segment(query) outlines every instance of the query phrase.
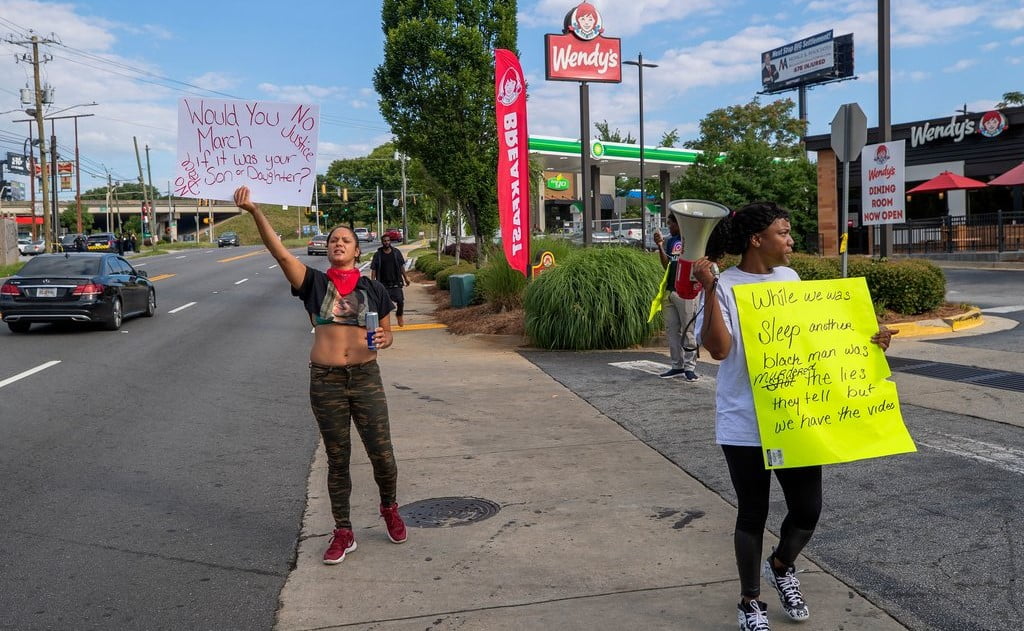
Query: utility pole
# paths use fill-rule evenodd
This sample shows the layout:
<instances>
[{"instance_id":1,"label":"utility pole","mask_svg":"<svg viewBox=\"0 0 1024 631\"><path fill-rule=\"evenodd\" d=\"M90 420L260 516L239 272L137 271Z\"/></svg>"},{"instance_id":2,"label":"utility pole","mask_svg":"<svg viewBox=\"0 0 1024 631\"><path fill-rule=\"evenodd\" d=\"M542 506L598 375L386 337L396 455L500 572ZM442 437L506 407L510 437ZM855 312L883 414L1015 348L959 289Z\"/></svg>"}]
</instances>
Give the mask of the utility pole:
<instances>
[{"instance_id":1,"label":"utility pole","mask_svg":"<svg viewBox=\"0 0 1024 631\"><path fill-rule=\"evenodd\" d=\"M150 211L151 214L153 210L149 203L148 190L143 175L140 155L137 141L137 137L133 136L133 140L136 154L138 169L138 181L143 192L143 201L145 205ZM151 244L155 247L157 236L152 228L150 231Z\"/></svg>"},{"instance_id":2,"label":"utility pole","mask_svg":"<svg viewBox=\"0 0 1024 631\"><path fill-rule=\"evenodd\" d=\"M151 228L150 231L155 240L157 237L157 233L158 223L156 219L155 198L149 208ZM156 194L152 184L150 156L149 155L150 149L147 143L145 147L147 161L146 168L147 171L148 191ZM171 221L170 211L169 210L168 219L168 227L170 227Z\"/></svg>"},{"instance_id":3,"label":"utility pole","mask_svg":"<svg viewBox=\"0 0 1024 631\"><path fill-rule=\"evenodd\" d=\"M21 45L31 44L32 48L31 59L28 54L24 55L19 60L33 64L34 92L30 102L26 100L26 90L22 92L22 104L32 103L34 112L26 112L35 119L39 141L41 176L41 192L43 208L45 252L52 252L55 241L55 235L51 219L52 210L46 208L49 201L48 165L46 155L47 151L43 115L43 105L51 102L49 86L45 87L41 84L40 64L49 61L52 57L47 55L45 59L40 59L39 44L57 43L55 39L44 39L33 33L29 40L18 40L8 39L10 43Z\"/></svg>"}]
</instances>

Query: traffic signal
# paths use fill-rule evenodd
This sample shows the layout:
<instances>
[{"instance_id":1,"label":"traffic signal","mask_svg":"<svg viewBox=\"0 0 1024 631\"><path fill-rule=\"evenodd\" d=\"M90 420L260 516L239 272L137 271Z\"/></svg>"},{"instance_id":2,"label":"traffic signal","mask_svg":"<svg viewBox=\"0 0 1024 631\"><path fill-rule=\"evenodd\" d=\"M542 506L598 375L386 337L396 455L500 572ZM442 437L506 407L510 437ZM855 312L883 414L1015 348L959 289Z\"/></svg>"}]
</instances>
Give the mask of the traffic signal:
<instances>
[{"instance_id":1,"label":"traffic signal","mask_svg":"<svg viewBox=\"0 0 1024 631\"><path fill-rule=\"evenodd\" d=\"M347 187L343 188L343 192L342 197L343 202L348 202L348 191Z\"/></svg>"},{"instance_id":2,"label":"traffic signal","mask_svg":"<svg viewBox=\"0 0 1024 631\"><path fill-rule=\"evenodd\" d=\"M321 194L327 195L326 194L326 183L322 183L321 186Z\"/></svg>"}]
</instances>

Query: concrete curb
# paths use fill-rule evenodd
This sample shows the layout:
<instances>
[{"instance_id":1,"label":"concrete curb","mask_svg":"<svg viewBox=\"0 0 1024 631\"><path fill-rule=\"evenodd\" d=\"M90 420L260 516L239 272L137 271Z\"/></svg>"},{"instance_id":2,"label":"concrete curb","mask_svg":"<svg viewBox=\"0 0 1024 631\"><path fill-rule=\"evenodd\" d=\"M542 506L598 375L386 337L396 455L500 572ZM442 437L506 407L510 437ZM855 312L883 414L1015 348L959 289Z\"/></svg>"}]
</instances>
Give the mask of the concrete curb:
<instances>
[{"instance_id":1,"label":"concrete curb","mask_svg":"<svg viewBox=\"0 0 1024 631\"><path fill-rule=\"evenodd\" d=\"M966 313L941 319L926 319L917 321L893 323L887 326L900 330L894 337L903 339L946 334L970 329L983 325L985 321L981 315L981 309L973 308Z\"/></svg>"}]
</instances>

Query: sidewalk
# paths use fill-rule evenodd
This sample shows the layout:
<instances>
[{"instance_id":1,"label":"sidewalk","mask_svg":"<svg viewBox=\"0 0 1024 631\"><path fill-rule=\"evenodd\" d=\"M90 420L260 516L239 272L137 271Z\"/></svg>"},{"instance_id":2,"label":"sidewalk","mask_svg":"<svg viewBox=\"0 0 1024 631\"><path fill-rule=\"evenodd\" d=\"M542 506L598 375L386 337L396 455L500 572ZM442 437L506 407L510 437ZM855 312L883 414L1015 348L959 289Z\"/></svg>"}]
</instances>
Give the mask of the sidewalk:
<instances>
[{"instance_id":1,"label":"sidewalk","mask_svg":"<svg viewBox=\"0 0 1024 631\"><path fill-rule=\"evenodd\" d=\"M390 544L377 514L378 498L365 452L354 447L352 512L358 546L339 566L325 566L320 560L333 526L327 501L323 449L317 451L309 482L308 503L295 567L282 590L276 628L281 631L336 629L413 630L572 630L669 629L726 631L736 628L735 608L739 590L731 545L735 508L516 353L516 339L485 336L456 337L439 328L397 331L395 346L379 355L392 417L392 431L399 463L399 501L402 506L438 498L475 498L492 501L501 509L488 519L443 527L412 527L404 545ZM802 628L884 631L905 628L842 583L802 558L802 585L813 616ZM424 285L408 287L406 324L429 324L433 305ZM763 593L775 630L797 627L783 618L776 595L765 584ZM765 536L765 552L776 538Z\"/></svg>"}]
</instances>

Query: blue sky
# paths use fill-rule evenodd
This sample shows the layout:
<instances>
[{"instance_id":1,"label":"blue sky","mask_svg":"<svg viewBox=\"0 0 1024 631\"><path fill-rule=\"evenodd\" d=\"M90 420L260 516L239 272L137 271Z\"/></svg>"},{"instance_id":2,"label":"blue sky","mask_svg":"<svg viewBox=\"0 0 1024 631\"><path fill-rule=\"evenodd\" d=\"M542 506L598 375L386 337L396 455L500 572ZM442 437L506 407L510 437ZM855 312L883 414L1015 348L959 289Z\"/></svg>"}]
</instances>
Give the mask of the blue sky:
<instances>
[{"instance_id":1,"label":"blue sky","mask_svg":"<svg viewBox=\"0 0 1024 631\"><path fill-rule=\"evenodd\" d=\"M378 2L370 0L305 0L298 2L179 0L173 3L106 0L55 2L0 0L0 35L19 40L30 28L43 37L56 36L62 44L43 48L54 58L43 66L43 77L55 90L54 110L95 101L99 106L74 108L66 113L95 114L79 120L79 144L83 162L83 190L104 185L108 169L116 181L137 179L133 137L151 149L153 184L164 189L172 174L176 148L176 106L180 96L191 95L319 103L323 120L319 137L319 172L335 159L361 156L392 137L380 115L371 76L384 55ZM700 119L713 109L748 102L760 88L760 52L827 30L855 35L857 79L814 88L807 93L810 133L826 133L839 104L857 101L873 126L877 121L877 0L792 0L785 2L742 0L609 0L594 2L603 15L608 36L621 37L623 57L635 59L638 53L660 67L645 70L645 135L651 145L667 130L677 129L684 141L695 137ZM990 0L983 4L954 0L897 0L892 3L892 124L952 115L961 107L977 113L991 108L1007 91L1024 91L1024 1ZM529 83L530 133L575 138L579 136L578 83L545 82L543 35L560 31L564 14L577 3L572 0L519 0L519 51ZM636 136L639 127L636 68L625 67L622 84L591 84L591 118ZM31 82L31 65L14 61L26 48L0 42L0 111L20 108L19 90ZM11 122L24 116L16 112L0 115L0 156L22 148L28 124ZM57 121L58 142L64 155L73 154L73 122ZM762 101L796 96L796 92L762 97Z\"/></svg>"}]
</instances>

